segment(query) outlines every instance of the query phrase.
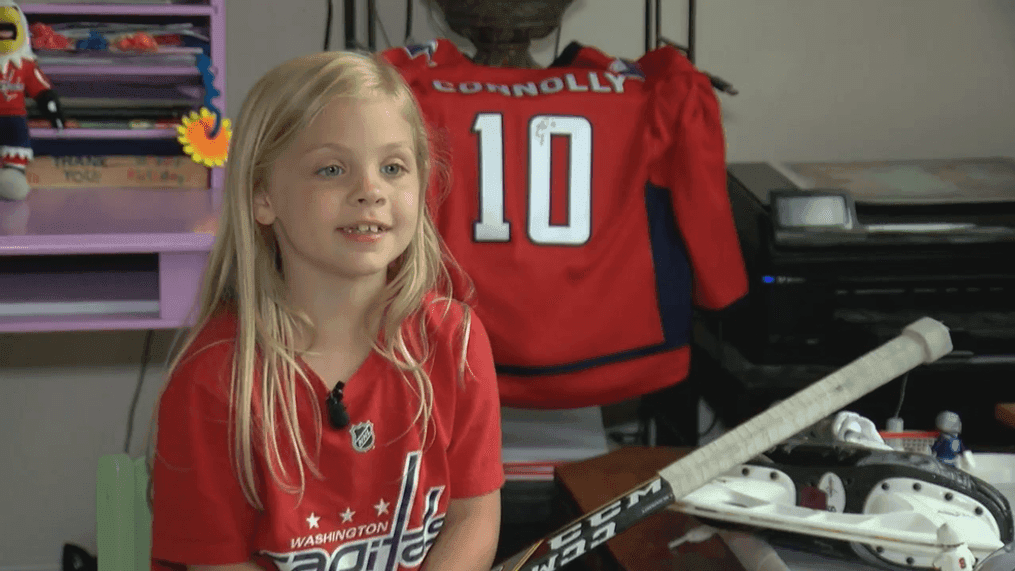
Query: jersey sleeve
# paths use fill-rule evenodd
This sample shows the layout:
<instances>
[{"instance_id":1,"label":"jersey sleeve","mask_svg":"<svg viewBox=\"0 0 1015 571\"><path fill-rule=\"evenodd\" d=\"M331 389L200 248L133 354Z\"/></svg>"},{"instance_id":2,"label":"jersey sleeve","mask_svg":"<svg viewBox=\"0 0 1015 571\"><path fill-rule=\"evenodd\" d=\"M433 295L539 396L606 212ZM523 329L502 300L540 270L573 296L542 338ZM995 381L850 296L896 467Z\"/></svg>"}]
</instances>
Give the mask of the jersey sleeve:
<instances>
[{"instance_id":1,"label":"jersey sleeve","mask_svg":"<svg viewBox=\"0 0 1015 571\"><path fill-rule=\"evenodd\" d=\"M450 498L462 498L480 496L501 488L504 478L501 451L502 445L498 389L491 346L486 330L476 313L472 312L470 331L466 357L468 365L466 369L464 383L456 383L458 388L452 432L448 452L448 462L450 469Z\"/></svg>"},{"instance_id":2,"label":"jersey sleeve","mask_svg":"<svg viewBox=\"0 0 1015 571\"><path fill-rule=\"evenodd\" d=\"M255 532L259 512L245 500L233 467L228 427L230 421L228 392L219 389L227 381L232 345L223 343L196 353L179 367L169 382L159 402L156 448L152 477L153 487L152 569L172 568L176 566L165 564L204 565L230 564L250 561L253 556Z\"/></svg>"},{"instance_id":3,"label":"jersey sleeve","mask_svg":"<svg viewBox=\"0 0 1015 571\"><path fill-rule=\"evenodd\" d=\"M655 97L657 127L662 145L654 171L664 187L670 189L673 209L693 270L693 297L696 305L705 309L721 309L747 294L747 277L731 209L726 180L725 141L719 104L709 80L674 50L670 48L653 52L654 59L645 63L648 73L658 74Z\"/></svg>"},{"instance_id":4,"label":"jersey sleeve","mask_svg":"<svg viewBox=\"0 0 1015 571\"><path fill-rule=\"evenodd\" d=\"M25 85L25 94L33 99L42 92L52 88L52 84L39 67L36 62L29 60L22 60L25 67L25 75L24 79Z\"/></svg>"}]
</instances>

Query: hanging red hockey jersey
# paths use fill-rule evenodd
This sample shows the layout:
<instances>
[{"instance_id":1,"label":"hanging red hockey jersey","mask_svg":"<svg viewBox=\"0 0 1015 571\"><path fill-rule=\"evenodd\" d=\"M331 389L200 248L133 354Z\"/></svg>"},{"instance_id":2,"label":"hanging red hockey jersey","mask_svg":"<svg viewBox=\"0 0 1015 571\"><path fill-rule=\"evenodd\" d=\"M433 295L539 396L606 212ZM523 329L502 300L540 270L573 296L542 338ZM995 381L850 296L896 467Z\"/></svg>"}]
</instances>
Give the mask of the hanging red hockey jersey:
<instances>
[{"instance_id":1,"label":"hanging red hockey jersey","mask_svg":"<svg viewBox=\"0 0 1015 571\"><path fill-rule=\"evenodd\" d=\"M449 41L439 40L423 45L388 49L383 55L403 72L450 158L452 188L435 213L437 226L452 253L476 284L477 312L488 330L496 362L502 405L529 408L569 408L613 403L678 383L688 374L691 306L720 309L746 294L747 282L726 189L725 148L719 107L708 78L677 51L667 47L651 51L635 62L612 58L595 49L572 43L548 69L493 68L474 64Z\"/></svg>"}]
</instances>

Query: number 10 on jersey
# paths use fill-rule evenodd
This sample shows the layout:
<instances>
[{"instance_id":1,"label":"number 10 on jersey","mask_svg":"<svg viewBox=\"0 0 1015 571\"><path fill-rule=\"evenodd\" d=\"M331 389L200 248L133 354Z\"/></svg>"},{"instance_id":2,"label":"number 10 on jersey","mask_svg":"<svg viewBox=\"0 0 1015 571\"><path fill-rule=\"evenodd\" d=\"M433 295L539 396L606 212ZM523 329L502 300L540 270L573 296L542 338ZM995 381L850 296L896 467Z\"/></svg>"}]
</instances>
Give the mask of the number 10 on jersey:
<instances>
[{"instance_id":1,"label":"number 10 on jersey","mask_svg":"<svg viewBox=\"0 0 1015 571\"><path fill-rule=\"evenodd\" d=\"M590 122L582 116L537 115L529 119L528 140L527 234L532 243L540 245L557 245L574 246L586 243L591 235L591 197L592 131ZM504 147L502 114L498 113L478 113L471 130L479 135L479 195L480 217L474 224L474 241L479 242L506 242L511 240L511 225L505 220L504 203ZM550 220L551 204L551 139L553 135L567 136L569 140L567 179L567 223L563 225L552 225Z\"/></svg>"}]
</instances>

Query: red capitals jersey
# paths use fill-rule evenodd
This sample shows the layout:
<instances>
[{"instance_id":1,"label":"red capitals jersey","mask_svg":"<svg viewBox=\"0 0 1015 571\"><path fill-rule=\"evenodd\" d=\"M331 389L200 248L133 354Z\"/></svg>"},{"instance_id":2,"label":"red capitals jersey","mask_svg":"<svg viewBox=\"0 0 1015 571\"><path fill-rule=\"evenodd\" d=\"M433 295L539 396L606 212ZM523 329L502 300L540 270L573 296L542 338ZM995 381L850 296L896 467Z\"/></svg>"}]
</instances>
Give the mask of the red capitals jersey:
<instances>
[{"instance_id":1,"label":"red capitals jersey","mask_svg":"<svg viewBox=\"0 0 1015 571\"><path fill-rule=\"evenodd\" d=\"M319 479L307 470L305 494L301 498L274 485L256 425L253 431L255 477L264 511L255 510L243 496L232 462L229 383L236 331L236 315L226 311L210 320L173 374L160 400L153 481L152 571L180 570L183 565L221 565L253 560L263 568L284 571L332 571L345 568L366 571L418 569L442 527L449 500L486 494L502 486L501 440L496 381L489 342L480 319L472 318L464 382L458 376L460 308L453 305L444 318L442 302L432 304L425 318L433 351L425 365L433 387L433 412L424 445L415 416L419 399L398 370L374 351L347 382L343 397L351 422L345 429L330 427L325 403L329 392L323 381L308 367L310 389L298 380L294 400L304 441L325 479ZM286 429L279 424L277 431L283 464L293 484L299 469L290 456ZM315 406L324 420L319 452L312 418ZM408 341L419 326L417 321L404 325ZM260 388L254 388L256 410Z\"/></svg>"},{"instance_id":2,"label":"red capitals jersey","mask_svg":"<svg viewBox=\"0 0 1015 571\"><path fill-rule=\"evenodd\" d=\"M677 51L668 47L649 52L635 63L610 57L594 49L572 43L549 69L494 68L474 64L448 40L437 40L428 44L388 49L384 56L402 72L450 158L452 189L435 214L437 226L452 253L476 284L478 312L489 330L503 405L530 408L568 408L613 403L675 384L687 376L692 305L720 309L746 294L747 282L726 189L725 147L719 107L708 78Z\"/></svg>"},{"instance_id":3,"label":"red capitals jersey","mask_svg":"<svg viewBox=\"0 0 1015 571\"><path fill-rule=\"evenodd\" d=\"M0 116L27 116L25 99L26 95L34 99L41 92L52 88L51 83L38 67L34 59L22 58L19 64L9 60L0 65Z\"/></svg>"}]
</instances>

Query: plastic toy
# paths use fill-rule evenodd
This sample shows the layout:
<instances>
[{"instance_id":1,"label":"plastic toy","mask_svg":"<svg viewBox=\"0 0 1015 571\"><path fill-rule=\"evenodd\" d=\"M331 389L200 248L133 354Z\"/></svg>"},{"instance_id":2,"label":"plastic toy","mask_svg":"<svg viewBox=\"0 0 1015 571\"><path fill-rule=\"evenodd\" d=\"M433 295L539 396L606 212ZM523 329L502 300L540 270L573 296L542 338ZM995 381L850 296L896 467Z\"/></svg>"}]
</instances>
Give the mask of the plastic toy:
<instances>
[{"instance_id":1,"label":"plastic toy","mask_svg":"<svg viewBox=\"0 0 1015 571\"><path fill-rule=\"evenodd\" d=\"M100 33L98 31L92 30L87 38L78 41L75 47L79 50L95 50L102 51L108 49L108 42L104 36Z\"/></svg>"},{"instance_id":2,"label":"plastic toy","mask_svg":"<svg viewBox=\"0 0 1015 571\"><path fill-rule=\"evenodd\" d=\"M117 40L113 45L116 49L126 52L143 52L150 53L158 51L158 44L152 36L143 32L137 32L137 33L126 35Z\"/></svg>"},{"instance_id":3,"label":"plastic toy","mask_svg":"<svg viewBox=\"0 0 1015 571\"><path fill-rule=\"evenodd\" d=\"M962 430L961 418L956 413L949 411L943 411L936 417L936 426L940 434L931 448L934 456L944 463L962 468L972 467L973 461L971 452L967 450L959 437Z\"/></svg>"},{"instance_id":4,"label":"plastic toy","mask_svg":"<svg viewBox=\"0 0 1015 571\"><path fill-rule=\"evenodd\" d=\"M193 112L182 119L182 125L177 128L179 133L178 139L184 150L195 162L210 167L222 167L227 160L229 143L231 136L231 123L229 119L222 117L222 113L213 103L214 98L221 94L214 84L214 75L211 69L210 59L203 53L197 56L197 66L201 74L205 89L204 105L199 112Z\"/></svg>"},{"instance_id":5,"label":"plastic toy","mask_svg":"<svg viewBox=\"0 0 1015 571\"><path fill-rule=\"evenodd\" d=\"M72 47L70 40L62 34L55 32L51 26L40 23L36 23L29 26L32 48L35 50L68 50Z\"/></svg>"},{"instance_id":6,"label":"plastic toy","mask_svg":"<svg viewBox=\"0 0 1015 571\"><path fill-rule=\"evenodd\" d=\"M51 83L37 66L31 45L27 20L18 6L11 0L0 0L0 198L8 200L22 200L28 195L30 188L25 175L26 166L34 157L30 142L25 97L32 97L44 115L55 128L62 129L64 125L64 117L56 94Z\"/></svg>"},{"instance_id":7,"label":"plastic toy","mask_svg":"<svg viewBox=\"0 0 1015 571\"><path fill-rule=\"evenodd\" d=\"M224 165L228 154L228 148L231 135L231 121L227 118L221 119L220 128L217 134L213 135L217 116L206 108L202 107L199 112L192 112L182 119L182 125L177 127L179 134L178 139L183 145L184 151L196 162L208 167L220 167Z\"/></svg>"}]
</instances>

